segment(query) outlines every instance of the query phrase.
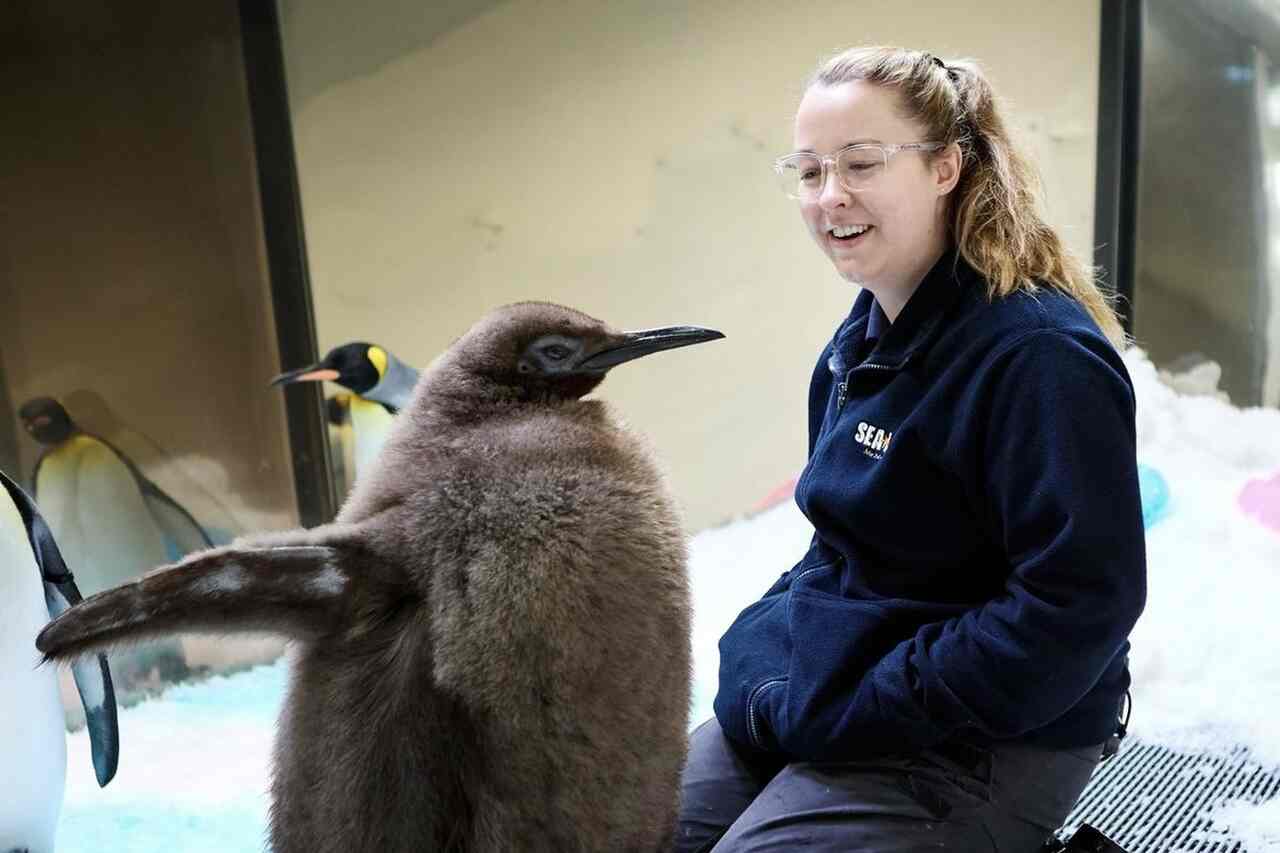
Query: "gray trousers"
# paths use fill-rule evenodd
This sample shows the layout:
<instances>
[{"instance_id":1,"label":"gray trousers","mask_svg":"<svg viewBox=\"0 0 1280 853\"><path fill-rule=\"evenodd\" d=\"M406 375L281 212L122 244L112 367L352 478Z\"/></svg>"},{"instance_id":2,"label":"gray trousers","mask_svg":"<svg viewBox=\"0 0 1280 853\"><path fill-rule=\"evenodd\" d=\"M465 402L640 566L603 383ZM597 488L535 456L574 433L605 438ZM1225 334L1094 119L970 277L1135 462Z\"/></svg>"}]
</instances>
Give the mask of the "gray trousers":
<instances>
[{"instance_id":1,"label":"gray trousers","mask_svg":"<svg viewBox=\"0 0 1280 853\"><path fill-rule=\"evenodd\" d=\"M1013 743L987 748L949 743L912 757L893 756L859 761L784 764L746 754L726 739L714 717L692 732L688 760L682 779L682 798L675 853L745 853L759 851L868 851L904 853L944 848L965 853L1036 853L1071 810L1100 759L1102 746L1059 751Z\"/></svg>"}]
</instances>

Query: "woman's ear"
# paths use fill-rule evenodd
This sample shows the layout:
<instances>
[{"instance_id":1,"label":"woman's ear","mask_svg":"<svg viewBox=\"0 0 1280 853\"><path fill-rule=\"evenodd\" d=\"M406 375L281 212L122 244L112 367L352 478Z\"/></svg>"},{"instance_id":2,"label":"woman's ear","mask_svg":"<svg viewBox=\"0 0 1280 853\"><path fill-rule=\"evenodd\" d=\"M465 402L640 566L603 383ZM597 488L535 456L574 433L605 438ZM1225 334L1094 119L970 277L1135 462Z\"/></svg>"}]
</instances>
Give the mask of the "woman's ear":
<instances>
[{"instance_id":1,"label":"woman's ear","mask_svg":"<svg viewBox=\"0 0 1280 853\"><path fill-rule=\"evenodd\" d=\"M954 142L948 145L934 156L932 164L935 176L935 186L939 196L944 196L951 192L959 181L962 158L959 145Z\"/></svg>"}]
</instances>

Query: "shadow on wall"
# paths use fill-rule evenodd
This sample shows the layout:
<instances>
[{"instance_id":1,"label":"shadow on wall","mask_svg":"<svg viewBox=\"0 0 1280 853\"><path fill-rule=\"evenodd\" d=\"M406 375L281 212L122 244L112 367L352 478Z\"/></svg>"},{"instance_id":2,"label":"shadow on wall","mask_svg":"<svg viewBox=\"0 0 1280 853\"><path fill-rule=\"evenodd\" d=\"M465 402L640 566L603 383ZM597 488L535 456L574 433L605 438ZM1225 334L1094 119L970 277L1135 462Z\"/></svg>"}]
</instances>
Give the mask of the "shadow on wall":
<instances>
[{"instance_id":1,"label":"shadow on wall","mask_svg":"<svg viewBox=\"0 0 1280 853\"><path fill-rule=\"evenodd\" d=\"M334 0L280 0L280 18L285 42L295 44L342 44L342 51L306 53L296 52L289 66L289 88L293 110L299 110L310 97L342 81L369 75L399 57L427 46L440 37L501 4L505 0L434 0L429 5L417 0L382 0L375 15L365 5ZM305 4L305 15L299 12Z\"/></svg>"},{"instance_id":2,"label":"shadow on wall","mask_svg":"<svg viewBox=\"0 0 1280 853\"><path fill-rule=\"evenodd\" d=\"M0 469L6 472L17 482L22 482L22 473L19 469L19 456L16 426L17 420L6 377L2 353L0 353Z\"/></svg>"}]
</instances>

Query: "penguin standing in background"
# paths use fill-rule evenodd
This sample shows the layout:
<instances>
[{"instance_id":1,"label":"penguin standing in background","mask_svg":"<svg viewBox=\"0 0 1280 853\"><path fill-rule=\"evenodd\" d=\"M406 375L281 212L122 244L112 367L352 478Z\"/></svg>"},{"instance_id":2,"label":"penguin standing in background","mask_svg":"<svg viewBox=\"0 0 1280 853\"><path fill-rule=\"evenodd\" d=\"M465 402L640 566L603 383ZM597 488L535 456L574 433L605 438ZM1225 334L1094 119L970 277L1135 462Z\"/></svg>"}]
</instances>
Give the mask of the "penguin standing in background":
<instances>
[{"instance_id":1,"label":"penguin standing in background","mask_svg":"<svg viewBox=\"0 0 1280 853\"><path fill-rule=\"evenodd\" d=\"M65 783L66 761L66 726L54 670L41 667L34 639L46 622L80 600L80 594L49 530L29 496L0 471L0 592L0 793L0 851L52 852ZM113 778L118 762L118 729L113 687L105 656L100 655L75 662L73 674L85 711L95 771L99 784L104 786Z\"/></svg>"},{"instance_id":2,"label":"penguin standing in background","mask_svg":"<svg viewBox=\"0 0 1280 853\"><path fill-rule=\"evenodd\" d=\"M319 363L281 374L272 380L272 385L283 385L306 381L332 381L353 392L366 400L382 404L392 415L407 406L420 376L420 371L402 362L382 347L364 342L351 342L332 348Z\"/></svg>"},{"instance_id":3,"label":"penguin standing in background","mask_svg":"<svg viewBox=\"0 0 1280 853\"><path fill-rule=\"evenodd\" d=\"M333 523L316 528L254 537L202 554L87 600L50 624L36 641L46 658L61 661L142 638L175 632L274 631L298 642L275 749L270 836L275 853L377 851L581 853L664 850L674 835L690 693L690 606L684 534L665 483L641 442L598 400L583 400L614 366L656 352L724 337L711 330L683 326L623 334L577 311L544 303L523 303L492 311L432 364L377 459Z\"/></svg>"},{"instance_id":4,"label":"penguin standing in background","mask_svg":"<svg viewBox=\"0 0 1280 853\"><path fill-rule=\"evenodd\" d=\"M382 347L364 342L351 342L334 348L317 364L284 373L272 379L272 385L285 385L309 381L332 381L354 393L333 398L340 401L331 405L328 413L335 466L346 470L346 460L350 457L355 474L348 473L347 490L358 476L369 469L385 441L394 414L407 405L421 372L402 362Z\"/></svg>"},{"instance_id":5,"label":"penguin standing in background","mask_svg":"<svg viewBox=\"0 0 1280 853\"><path fill-rule=\"evenodd\" d=\"M176 560L190 552L212 547L212 541L206 531L182 505L144 475L129 457L103 438L80 429L62 405L52 398L40 397L25 402L18 412L24 428L43 447L31 477L32 494L44 507L56 532L65 512L77 512L76 522L82 525L88 520L79 515L92 509L99 512L125 495L136 493L150 518L150 523L136 525L154 530L162 541L168 560ZM70 506L86 488L102 501L90 507ZM105 575L103 588L136 574L136 561L123 576ZM89 579L81 575L90 593L97 591L96 578Z\"/></svg>"},{"instance_id":6,"label":"penguin standing in background","mask_svg":"<svg viewBox=\"0 0 1280 853\"><path fill-rule=\"evenodd\" d=\"M27 433L43 446L31 478L31 489L70 564L78 566L79 580L88 595L132 579L149 566L176 560L188 553L213 546L209 537L188 511L146 477L128 457L103 439L80 429L62 405L52 398L42 397L29 400L19 408L19 417ZM180 642L172 641L113 653L111 660L122 699L157 681L178 681L189 674Z\"/></svg>"}]
</instances>

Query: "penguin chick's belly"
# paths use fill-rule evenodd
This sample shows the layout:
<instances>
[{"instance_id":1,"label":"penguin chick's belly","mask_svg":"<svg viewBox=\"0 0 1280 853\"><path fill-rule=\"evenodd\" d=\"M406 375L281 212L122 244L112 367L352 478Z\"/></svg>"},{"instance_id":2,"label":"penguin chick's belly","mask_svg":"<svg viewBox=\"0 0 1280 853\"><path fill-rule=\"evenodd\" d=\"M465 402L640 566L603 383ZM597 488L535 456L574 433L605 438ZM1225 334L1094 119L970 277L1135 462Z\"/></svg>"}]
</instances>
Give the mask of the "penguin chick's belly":
<instances>
[{"instance_id":1,"label":"penguin chick's belly","mask_svg":"<svg viewBox=\"0 0 1280 853\"><path fill-rule=\"evenodd\" d=\"M0 850L19 849L51 853L65 785L66 745L64 716L53 666L38 666L40 659L33 640L48 618L40 572L33 555L24 522L9 497L0 491L0 604Z\"/></svg>"},{"instance_id":2,"label":"penguin chick's belly","mask_svg":"<svg viewBox=\"0 0 1280 853\"><path fill-rule=\"evenodd\" d=\"M495 814L489 849L522 848L532 842L518 835L521 827L540 827L550 838L544 849L626 849L660 840L674 819L679 775L685 756L690 673L690 605L683 534L667 497L651 484L607 476L584 465L566 477L558 467L528 470L520 480L508 480L501 495L481 484L495 482L496 473L439 492L458 496L469 512L441 508L454 522L454 536L438 544L431 579L436 682L475 715L487 774L474 780L479 798L505 807L477 811L478 833Z\"/></svg>"}]
</instances>

